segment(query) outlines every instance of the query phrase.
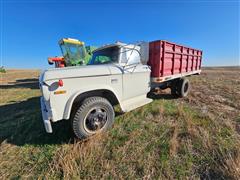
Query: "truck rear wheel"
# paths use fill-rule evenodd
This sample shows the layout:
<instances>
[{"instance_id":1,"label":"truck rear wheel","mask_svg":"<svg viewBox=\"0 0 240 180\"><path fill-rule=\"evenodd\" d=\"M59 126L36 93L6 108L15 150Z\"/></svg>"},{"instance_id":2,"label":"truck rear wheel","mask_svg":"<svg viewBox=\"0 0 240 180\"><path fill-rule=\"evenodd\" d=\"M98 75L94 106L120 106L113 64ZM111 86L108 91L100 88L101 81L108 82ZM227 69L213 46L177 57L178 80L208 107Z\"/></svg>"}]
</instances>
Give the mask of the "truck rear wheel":
<instances>
[{"instance_id":1,"label":"truck rear wheel","mask_svg":"<svg viewBox=\"0 0 240 180\"><path fill-rule=\"evenodd\" d=\"M180 79L174 82L171 87L171 94L174 96L181 97L185 97L187 96L190 89L190 83L188 79L186 78L182 78L184 79Z\"/></svg>"},{"instance_id":2,"label":"truck rear wheel","mask_svg":"<svg viewBox=\"0 0 240 180\"><path fill-rule=\"evenodd\" d=\"M180 81L181 80L176 79L178 80L173 80L170 87L171 91L171 94L175 97L179 97L179 91L180 85L179 87Z\"/></svg>"},{"instance_id":3,"label":"truck rear wheel","mask_svg":"<svg viewBox=\"0 0 240 180\"><path fill-rule=\"evenodd\" d=\"M179 85L179 89L178 87L179 92L178 92L180 97L186 97L188 95L190 88L190 83L188 79L186 78L184 78L180 80Z\"/></svg>"},{"instance_id":4,"label":"truck rear wheel","mask_svg":"<svg viewBox=\"0 0 240 180\"><path fill-rule=\"evenodd\" d=\"M91 97L85 99L82 104L76 112L74 116L72 121L72 125L73 131L77 138L82 139L86 138L102 131L105 131L111 127L114 121L115 114L112 106L109 102L109 101L104 98L100 97Z\"/></svg>"}]
</instances>

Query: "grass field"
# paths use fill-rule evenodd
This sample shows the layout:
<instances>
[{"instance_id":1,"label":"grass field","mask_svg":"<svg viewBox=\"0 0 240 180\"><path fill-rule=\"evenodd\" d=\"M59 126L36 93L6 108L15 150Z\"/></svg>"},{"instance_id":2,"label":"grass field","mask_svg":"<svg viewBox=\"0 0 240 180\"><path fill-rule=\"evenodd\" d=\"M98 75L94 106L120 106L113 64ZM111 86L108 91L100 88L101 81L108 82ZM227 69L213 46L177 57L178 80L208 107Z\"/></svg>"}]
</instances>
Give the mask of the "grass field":
<instances>
[{"instance_id":1,"label":"grass field","mask_svg":"<svg viewBox=\"0 0 240 180\"><path fill-rule=\"evenodd\" d=\"M165 91L155 95L152 103L128 113L116 116L114 127L106 133L95 136L85 141L77 141L72 138L68 121L64 121L54 124L54 134L45 134L41 118L39 100L40 92L38 88L38 80L39 70L9 70L5 73L0 73L0 179L37 179L79 178L94 179L133 179L137 178L152 179L166 178L171 179L240 179L240 68L205 68L200 76L195 76L190 78L192 86L188 98L175 99L169 95L169 91Z\"/></svg>"}]
</instances>

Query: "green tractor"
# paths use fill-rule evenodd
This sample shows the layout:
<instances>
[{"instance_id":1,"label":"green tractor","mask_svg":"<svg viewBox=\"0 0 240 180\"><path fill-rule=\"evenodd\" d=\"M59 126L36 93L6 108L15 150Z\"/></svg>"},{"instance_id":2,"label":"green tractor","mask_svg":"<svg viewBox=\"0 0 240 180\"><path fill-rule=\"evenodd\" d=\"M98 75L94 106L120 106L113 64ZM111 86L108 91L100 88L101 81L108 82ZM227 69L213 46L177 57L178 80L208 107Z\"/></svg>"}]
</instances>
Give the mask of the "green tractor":
<instances>
[{"instance_id":1,"label":"green tractor","mask_svg":"<svg viewBox=\"0 0 240 180\"><path fill-rule=\"evenodd\" d=\"M60 67L76 66L87 65L92 56L92 51L97 48L90 46L85 46L83 42L76 39L68 38L64 38L59 41L59 45L61 49L63 56L57 57L49 57L48 59L48 63L52 65L53 64L55 63L55 67Z\"/></svg>"}]
</instances>

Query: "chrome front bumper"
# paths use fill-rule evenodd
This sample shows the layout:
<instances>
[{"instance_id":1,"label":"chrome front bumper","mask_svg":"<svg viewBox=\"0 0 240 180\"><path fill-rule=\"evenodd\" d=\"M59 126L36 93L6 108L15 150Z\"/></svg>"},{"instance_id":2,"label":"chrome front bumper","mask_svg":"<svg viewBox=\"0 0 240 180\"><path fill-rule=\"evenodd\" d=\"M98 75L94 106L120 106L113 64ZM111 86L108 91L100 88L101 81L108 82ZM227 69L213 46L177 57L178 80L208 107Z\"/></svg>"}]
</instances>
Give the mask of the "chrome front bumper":
<instances>
[{"instance_id":1,"label":"chrome front bumper","mask_svg":"<svg viewBox=\"0 0 240 180\"><path fill-rule=\"evenodd\" d=\"M48 111L44 103L44 100L42 96L40 99L41 107L42 117L46 132L48 133L52 133L52 127L49 115L48 116Z\"/></svg>"}]
</instances>

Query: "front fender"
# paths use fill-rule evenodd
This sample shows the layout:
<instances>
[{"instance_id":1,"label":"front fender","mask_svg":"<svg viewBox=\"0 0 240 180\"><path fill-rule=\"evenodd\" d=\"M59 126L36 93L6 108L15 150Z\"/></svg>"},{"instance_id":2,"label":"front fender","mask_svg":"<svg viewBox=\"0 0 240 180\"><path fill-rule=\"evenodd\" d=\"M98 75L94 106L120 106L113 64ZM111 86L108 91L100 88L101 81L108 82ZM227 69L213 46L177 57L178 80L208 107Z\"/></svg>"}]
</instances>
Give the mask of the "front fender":
<instances>
[{"instance_id":1,"label":"front fender","mask_svg":"<svg viewBox=\"0 0 240 180\"><path fill-rule=\"evenodd\" d=\"M112 92L116 97L119 103L121 108L122 108L121 103L121 98L117 92L112 88L109 86L105 86L99 87L99 86L97 87L91 87L82 89L77 91L71 95L66 104L64 112L63 119L69 119L70 117L72 106L75 99L80 95L84 93L90 92L91 90L91 92L101 90L107 90Z\"/></svg>"}]
</instances>

